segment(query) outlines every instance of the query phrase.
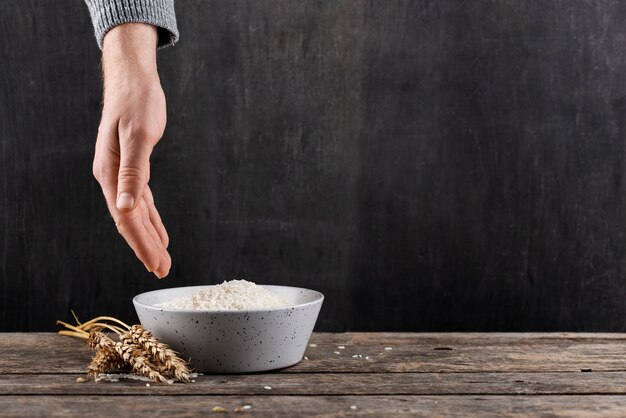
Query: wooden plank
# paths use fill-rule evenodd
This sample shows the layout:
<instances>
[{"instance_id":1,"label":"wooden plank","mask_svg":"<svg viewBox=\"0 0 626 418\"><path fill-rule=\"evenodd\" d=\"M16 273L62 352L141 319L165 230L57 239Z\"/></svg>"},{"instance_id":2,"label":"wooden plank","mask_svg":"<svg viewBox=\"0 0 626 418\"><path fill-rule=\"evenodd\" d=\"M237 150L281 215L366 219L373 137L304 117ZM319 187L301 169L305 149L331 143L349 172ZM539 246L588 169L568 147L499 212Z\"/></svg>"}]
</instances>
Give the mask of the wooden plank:
<instances>
[{"instance_id":1,"label":"wooden plank","mask_svg":"<svg viewBox=\"0 0 626 418\"><path fill-rule=\"evenodd\" d=\"M527 332L523 333L509 332L496 333L486 332L449 332L439 333L427 332L423 333L399 332L347 332L345 333L314 333L313 335L324 341L341 341L342 338L347 337L357 341L363 342L367 341L383 343L387 342L392 343L399 340L412 340L417 337L421 340L431 341L442 340L453 340L461 343L468 341L484 340L494 344L501 343L506 343L512 339L519 340L552 340L556 339L561 340L565 339L574 340L622 340L626 341L626 333L591 333L551 332L541 333Z\"/></svg>"},{"instance_id":2,"label":"wooden plank","mask_svg":"<svg viewBox=\"0 0 626 418\"><path fill-rule=\"evenodd\" d=\"M591 369L595 371L626 371L626 337L622 334L424 334L414 333L347 333L343 334L313 334L311 341L316 347L308 347L305 355L310 359L279 373L336 373L459 372L578 372L583 369ZM89 361L90 352L81 341L51 333L26 334L16 333L0 335L0 374L15 373L83 373Z\"/></svg>"},{"instance_id":3,"label":"wooden plank","mask_svg":"<svg viewBox=\"0 0 626 418\"><path fill-rule=\"evenodd\" d=\"M158 417L162 416L193 417L211 415L213 407L220 406L231 412L244 405L251 405L247 413L253 413L259 416L293 417L298 416L328 416L337 417L358 415L363 416L518 416L542 415L572 417L621 416L626 416L626 396L439 396L184 396L161 396L157 398L142 396L66 396L0 396L0 409L4 415L29 417L54 415L59 417L128 416L143 416Z\"/></svg>"},{"instance_id":4,"label":"wooden plank","mask_svg":"<svg viewBox=\"0 0 626 418\"><path fill-rule=\"evenodd\" d=\"M186 384L162 385L152 384L146 388L146 382L133 380L121 380L117 382L95 382L90 378L85 383L77 383L75 378L87 376L76 374L48 375L0 375L0 395L121 395L238 395L360 395L370 393L380 395L459 395L463 394L482 395L514 394L523 395L596 394L626 395L626 372L580 373L397 373L389 374L379 373L311 374L303 375L282 373L274 374L197 376L194 383ZM267 384L272 390L264 389Z\"/></svg>"},{"instance_id":5,"label":"wooden plank","mask_svg":"<svg viewBox=\"0 0 626 418\"><path fill-rule=\"evenodd\" d=\"M0 335L0 374L11 373L80 373L85 371L90 361L91 354L85 343L77 339L66 337L53 333L5 333Z\"/></svg>"},{"instance_id":6,"label":"wooden plank","mask_svg":"<svg viewBox=\"0 0 626 418\"><path fill-rule=\"evenodd\" d=\"M306 354L309 360L298 365L296 372L314 372L318 371L341 372L513 372L579 371L589 369L600 371L613 371L626 370L626 336L622 334L484 334L463 333L445 334L348 333L344 334L323 334L315 343L316 347L309 347ZM364 357L353 358L355 354Z\"/></svg>"}]
</instances>

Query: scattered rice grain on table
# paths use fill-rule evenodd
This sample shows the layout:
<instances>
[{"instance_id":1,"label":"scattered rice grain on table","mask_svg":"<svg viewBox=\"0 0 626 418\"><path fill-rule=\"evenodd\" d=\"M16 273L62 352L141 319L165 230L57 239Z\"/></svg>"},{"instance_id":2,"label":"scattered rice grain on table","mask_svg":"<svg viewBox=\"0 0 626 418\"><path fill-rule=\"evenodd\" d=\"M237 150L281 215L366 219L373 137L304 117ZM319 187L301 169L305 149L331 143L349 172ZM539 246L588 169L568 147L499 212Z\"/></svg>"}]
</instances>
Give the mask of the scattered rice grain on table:
<instances>
[{"instance_id":1,"label":"scattered rice grain on table","mask_svg":"<svg viewBox=\"0 0 626 418\"><path fill-rule=\"evenodd\" d=\"M236 407L234 411L237 413L240 413L245 411L251 409L251 406L249 405L243 405L243 406Z\"/></svg>"}]
</instances>

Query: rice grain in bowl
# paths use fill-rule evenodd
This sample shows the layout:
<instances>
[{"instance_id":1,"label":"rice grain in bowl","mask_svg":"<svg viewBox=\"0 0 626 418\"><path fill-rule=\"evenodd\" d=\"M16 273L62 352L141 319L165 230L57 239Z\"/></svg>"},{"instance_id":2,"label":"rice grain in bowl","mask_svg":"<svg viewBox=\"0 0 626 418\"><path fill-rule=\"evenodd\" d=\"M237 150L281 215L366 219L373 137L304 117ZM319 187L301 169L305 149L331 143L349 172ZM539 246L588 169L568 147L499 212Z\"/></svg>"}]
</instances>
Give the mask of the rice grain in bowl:
<instances>
[{"instance_id":1,"label":"rice grain in bowl","mask_svg":"<svg viewBox=\"0 0 626 418\"><path fill-rule=\"evenodd\" d=\"M209 290L216 286L200 286L173 288L153 291L138 295L132 300L141 324L152 331L159 339L181 353L181 358L190 359L194 371L208 373L244 373L264 371L287 367L298 363L303 356L323 302L324 296L317 291L301 288L282 286L264 286L263 288L285 300L288 304L281 307L234 310L196 310L169 308L157 306L171 301Z\"/></svg>"}]
</instances>

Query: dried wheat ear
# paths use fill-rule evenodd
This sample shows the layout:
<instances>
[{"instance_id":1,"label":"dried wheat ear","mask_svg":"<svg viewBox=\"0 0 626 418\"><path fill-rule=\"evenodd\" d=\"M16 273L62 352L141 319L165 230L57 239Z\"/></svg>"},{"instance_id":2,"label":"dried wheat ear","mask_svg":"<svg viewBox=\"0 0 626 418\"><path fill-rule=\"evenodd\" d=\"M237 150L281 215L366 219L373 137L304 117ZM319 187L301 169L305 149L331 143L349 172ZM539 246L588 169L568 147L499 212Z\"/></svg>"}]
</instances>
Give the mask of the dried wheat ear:
<instances>
[{"instance_id":1,"label":"dried wheat ear","mask_svg":"<svg viewBox=\"0 0 626 418\"><path fill-rule=\"evenodd\" d=\"M78 324L74 325L58 320L57 324L63 325L66 329L59 331L59 334L84 339L94 352L91 362L88 367L88 373L96 377L102 373L124 370L129 370L138 375L145 376L158 383L169 383L175 381L189 383L190 370L186 361L180 358L178 354L167 345L159 341L151 332L140 325L134 325L130 326L115 318L106 316L98 317L86 322L82 323L74 316ZM110 335L118 336L116 341L102 331L108 331Z\"/></svg>"}]
</instances>

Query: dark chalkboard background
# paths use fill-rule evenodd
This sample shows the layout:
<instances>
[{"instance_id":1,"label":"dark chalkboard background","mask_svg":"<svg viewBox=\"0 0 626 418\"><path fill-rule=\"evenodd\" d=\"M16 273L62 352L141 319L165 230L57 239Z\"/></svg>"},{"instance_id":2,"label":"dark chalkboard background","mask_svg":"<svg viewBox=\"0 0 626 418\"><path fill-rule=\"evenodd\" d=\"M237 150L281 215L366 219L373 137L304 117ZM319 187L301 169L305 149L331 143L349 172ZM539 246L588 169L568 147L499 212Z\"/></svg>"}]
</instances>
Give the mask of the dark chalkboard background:
<instances>
[{"instance_id":1,"label":"dark chalkboard background","mask_svg":"<svg viewBox=\"0 0 626 418\"><path fill-rule=\"evenodd\" d=\"M320 289L327 297L317 330L573 330L626 330L626 2L618 1L330 1L178 1L177 6L181 42L159 53L160 72L168 100L168 128L153 157L152 185L171 238L172 274L162 283L146 272L117 233L90 169L101 98L99 56L86 8L81 1L0 1L0 331L55 330L54 319L70 319L70 307L83 318L106 313L133 320L132 295L157 288L218 282L243 276L261 283L287 284Z\"/></svg>"}]
</instances>

